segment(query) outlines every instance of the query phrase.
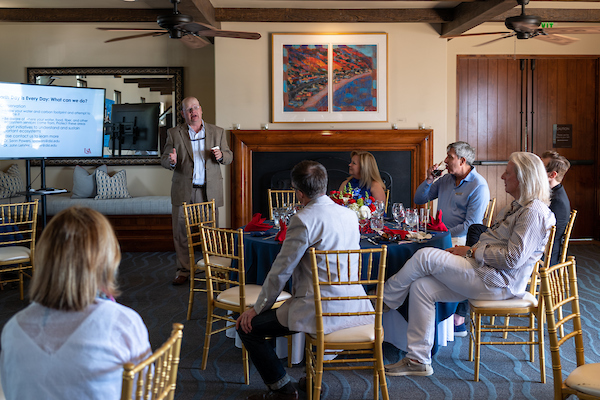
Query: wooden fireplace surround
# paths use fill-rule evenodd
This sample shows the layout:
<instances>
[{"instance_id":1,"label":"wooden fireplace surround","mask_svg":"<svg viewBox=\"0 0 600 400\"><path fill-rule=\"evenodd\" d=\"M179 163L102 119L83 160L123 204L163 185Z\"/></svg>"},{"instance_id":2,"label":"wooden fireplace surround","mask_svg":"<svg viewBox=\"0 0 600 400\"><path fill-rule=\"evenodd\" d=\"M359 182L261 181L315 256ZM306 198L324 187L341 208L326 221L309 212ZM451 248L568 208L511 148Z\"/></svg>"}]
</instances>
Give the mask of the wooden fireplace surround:
<instances>
[{"instance_id":1,"label":"wooden fireplace surround","mask_svg":"<svg viewBox=\"0 0 600 400\"><path fill-rule=\"evenodd\" d=\"M430 128L422 130L235 130L231 131L231 146L234 156L231 172L232 226L237 227L247 224L252 216L252 152L329 152L358 150L375 151L411 151L411 199L419 184L425 179L427 169L433 162L433 132Z\"/></svg>"}]
</instances>

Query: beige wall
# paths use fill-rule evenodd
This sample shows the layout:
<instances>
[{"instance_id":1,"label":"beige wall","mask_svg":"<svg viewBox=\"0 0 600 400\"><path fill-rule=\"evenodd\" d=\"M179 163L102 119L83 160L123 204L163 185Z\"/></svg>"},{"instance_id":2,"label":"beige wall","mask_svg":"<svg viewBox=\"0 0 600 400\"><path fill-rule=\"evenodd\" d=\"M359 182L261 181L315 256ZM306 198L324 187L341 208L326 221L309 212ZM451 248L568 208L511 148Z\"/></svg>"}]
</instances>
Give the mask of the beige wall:
<instances>
[{"instance_id":1,"label":"beige wall","mask_svg":"<svg viewBox=\"0 0 600 400\"><path fill-rule=\"evenodd\" d=\"M234 123L239 123L243 129L260 129L261 124L269 122L272 129L321 129L325 128L354 129L389 129L394 122L401 128L416 128L420 122L434 129L434 160L444 157L446 144L456 139L456 54L580 54L600 54L600 42L597 35L578 35L583 40L568 46L559 46L535 40L517 41L507 39L481 47L472 47L484 41L480 38L442 40L429 24L292 24L270 23L222 23L222 29L258 31L264 36L256 41L217 38L215 47L193 51L164 37L138 39L107 44L102 42L118 34L97 31L96 24L38 24L0 23L0 46L5 62L0 63L0 81L25 82L26 67L119 66L184 66L185 95L195 95L200 99L207 122L214 122L228 130ZM270 34L278 32L338 33L388 32L388 123L332 123L270 124L271 96L271 81ZM134 195L158 194L165 195L169 193L171 172L158 167L124 167L127 171L130 192ZM71 188L71 168L52 167L48 172L48 186ZM473 31L491 31L504 30L502 24L486 24ZM227 201L229 201L229 169L225 168L225 185ZM221 224L229 224L229 213L222 214ZM0 169L5 169L11 162L0 161Z\"/></svg>"}]
</instances>

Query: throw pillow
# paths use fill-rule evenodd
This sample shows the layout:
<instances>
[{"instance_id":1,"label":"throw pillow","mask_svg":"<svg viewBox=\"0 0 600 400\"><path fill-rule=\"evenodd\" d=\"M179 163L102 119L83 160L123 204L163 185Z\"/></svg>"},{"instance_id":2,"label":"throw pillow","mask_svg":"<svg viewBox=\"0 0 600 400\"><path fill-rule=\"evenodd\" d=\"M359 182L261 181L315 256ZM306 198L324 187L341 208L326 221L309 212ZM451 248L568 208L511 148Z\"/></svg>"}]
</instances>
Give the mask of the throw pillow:
<instances>
[{"instance_id":1,"label":"throw pillow","mask_svg":"<svg viewBox=\"0 0 600 400\"><path fill-rule=\"evenodd\" d=\"M107 165L102 165L98 167L90 174L82 167L77 165L73 172L73 187L72 194L71 198L92 198L96 196L96 175L97 171L102 171L107 173Z\"/></svg>"},{"instance_id":2,"label":"throw pillow","mask_svg":"<svg viewBox=\"0 0 600 400\"><path fill-rule=\"evenodd\" d=\"M8 198L16 196L17 192L23 192L25 188L23 181L20 174L18 165L13 163L6 172L0 172L0 198Z\"/></svg>"},{"instance_id":3,"label":"throw pillow","mask_svg":"<svg viewBox=\"0 0 600 400\"><path fill-rule=\"evenodd\" d=\"M96 180L97 194L95 197L96 200L103 199L110 199L131 198L131 197L127 189L126 174L125 170L117 171L112 177L102 170L98 170L96 173Z\"/></svg>"}]
</instances>

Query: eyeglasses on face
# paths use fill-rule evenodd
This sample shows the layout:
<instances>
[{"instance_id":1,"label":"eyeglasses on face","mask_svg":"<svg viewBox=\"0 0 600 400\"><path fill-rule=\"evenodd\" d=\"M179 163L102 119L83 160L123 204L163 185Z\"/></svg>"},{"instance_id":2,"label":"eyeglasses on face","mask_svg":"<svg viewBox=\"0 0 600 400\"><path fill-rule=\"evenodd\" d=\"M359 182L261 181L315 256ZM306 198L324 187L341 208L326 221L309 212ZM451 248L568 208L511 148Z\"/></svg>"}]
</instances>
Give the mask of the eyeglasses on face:
<instances>
[{"instance_id":1,"label":"eyeglasses on face","mask_svg":"<svg viewBox=\"0 0 600 400\"><path fill-rule=\"evenodd\" d=\"M186 112L191 113L200 109L201 107L198 105L196 105L190 108L186 109Z\"/></svg>"}]
</instances>

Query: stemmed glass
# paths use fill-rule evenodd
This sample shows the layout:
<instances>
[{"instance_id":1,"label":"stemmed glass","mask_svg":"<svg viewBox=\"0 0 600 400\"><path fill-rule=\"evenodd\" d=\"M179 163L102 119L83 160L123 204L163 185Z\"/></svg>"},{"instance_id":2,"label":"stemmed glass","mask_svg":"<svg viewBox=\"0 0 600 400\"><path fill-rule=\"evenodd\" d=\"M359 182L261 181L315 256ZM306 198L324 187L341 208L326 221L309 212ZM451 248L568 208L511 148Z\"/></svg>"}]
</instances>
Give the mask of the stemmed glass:
<instances>
[{"instance_id":1,"label":"stemmed glass","mask_svg":"<svg viewBox=\"0 0 600 400\"><path fill-rule=\"evenodd\" d=\"M411 231L414 231L416 226L418 225L419 217L418 210L416 209L408 209L406 210L406 214L405 221L407 225L409 225Z\"/></svg>"},{"instance_id":2,"label":"stemmed glass","mask_svg":"<svg viewBox=\"0 0 600 400\"><path fill-rule=\"evenodd\" d=\"M405 217L405 210L403 206L403 203L394 203L392 207L392 211L393 217L397 224L398 224L398 228L401 228L402 222L404 221Z\"/></svg>"}]
</instances>

